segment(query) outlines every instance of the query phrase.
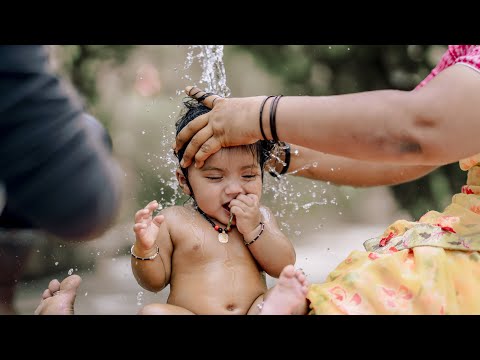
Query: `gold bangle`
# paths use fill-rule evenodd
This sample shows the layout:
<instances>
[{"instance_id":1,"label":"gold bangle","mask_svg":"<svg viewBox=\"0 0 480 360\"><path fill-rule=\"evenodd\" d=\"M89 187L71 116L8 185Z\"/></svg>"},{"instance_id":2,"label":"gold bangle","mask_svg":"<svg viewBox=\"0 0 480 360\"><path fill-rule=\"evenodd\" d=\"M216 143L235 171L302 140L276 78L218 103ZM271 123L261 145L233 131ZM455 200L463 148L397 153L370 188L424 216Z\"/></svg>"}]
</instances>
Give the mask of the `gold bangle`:
<instances>
[{"instance_id":1,"label":"gold bangle","mask_svg":"<svg viewBox=\"0 0 480 360\"><path fill-rule=\"evenodd\" d=\"M156 253L153 255L149 257L144 258L136 255L133 250L135 243L131 248L131 255L135 258L139 260L152 260L158 256L159 252L159 247L156 243Z\"/></svg>"},{"instance_id":2,"label":"gold bangle","mask_svg":"<svg viewBox=\"0 0 480 360\"><path fill-rule=\"evenodd\" d=\"M260 236L263 233L264 229L264 223L262 222L260 222L261 228L259 233L253 240L249 242L245 242L244 240L244 244L247 246L248 246L255 242Z\"/></svg>"}]
</instances>

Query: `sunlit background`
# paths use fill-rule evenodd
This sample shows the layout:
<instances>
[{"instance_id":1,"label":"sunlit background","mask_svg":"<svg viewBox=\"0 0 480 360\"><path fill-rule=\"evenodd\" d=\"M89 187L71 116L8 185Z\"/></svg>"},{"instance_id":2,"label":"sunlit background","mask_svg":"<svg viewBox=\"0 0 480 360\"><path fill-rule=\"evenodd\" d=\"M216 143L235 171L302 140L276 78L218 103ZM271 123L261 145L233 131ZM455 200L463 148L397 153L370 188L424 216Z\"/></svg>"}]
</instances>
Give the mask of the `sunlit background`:
<instances>
[{"instance_id":1,"label":"sunlit background","mask_svg":"<svg viewBox=\"0 0 480 360\"><path fill-rule=\"evenodd\" d=\"M19 314L32 314L39 302L42 293L51 279L64 277L74 273L83 277L76 303L76 314L135 314L142 305L152 302L165 302L168 288L156 294L144 290L136 282L131 272L129 250L134 241L133 214L154 198L164 206L183 203L187 198L178 192L174 172L176 164L171 151L175 121L184 95L183 90L186 85L212 86L233 96L276 95L323 95L389 88L410 90L427 75L447 47L428 45L303 45L205 46L113 46L72 45L68 46L50 46L52 66L83 98L86 109L99 119L111 134L115 156L123 167L124 199L117 223L102 237L86 243L73 243L35 234L30 256L18 284L14 304ZM297 251L297 265L305 270L311 282L320 282L349 251L362 248L363 241L380 234L388 224L399 218L415 219L430 209L443 207L453 192L460 188L464 176L454 165L439 170L421 180L402 186L358 189L288 176L281 181L265 176L263 202L274 211L283 231L289 236ZM206 79L206 62L216 66L213 80ZM3 233L14 242L19 235ZM226 75L218 77L218 71L224 69Z\"/></svg>"}]
</instances>

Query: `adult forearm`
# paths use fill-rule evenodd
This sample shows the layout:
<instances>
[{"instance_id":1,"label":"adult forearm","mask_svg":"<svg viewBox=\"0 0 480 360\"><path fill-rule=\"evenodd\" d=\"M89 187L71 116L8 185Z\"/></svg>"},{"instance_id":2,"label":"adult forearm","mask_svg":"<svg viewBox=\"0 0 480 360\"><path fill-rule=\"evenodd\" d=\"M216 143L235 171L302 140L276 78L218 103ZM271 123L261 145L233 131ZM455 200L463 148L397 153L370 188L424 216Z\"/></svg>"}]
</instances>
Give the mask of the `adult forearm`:
<instances>
[{"instance_id":1,"label":"adult forearm","mask_svg":"<svg viewBox=\"0 0 480 360\"><path fill-rule=\"evenodd\" d=\"M414 116L409 110L409 92L385 90L353 94L323 97L283 97L279 103L276 115L276 128L280 140L296 144L319 151L350 158L375 161L416 162L420 146L417 139L410 134L408 130L413 128Z\"/></svg>"},{"instance_id":2,"label":"adult forearm","mask_svg":"<svg viewBox=\"0 0 480 360\"><path fill-rule=\"evenodd\" d=\"M440 165L453 162L480 152L480 144L475 137L480 130L480 123L476 119L480 110L480 103L477 95L480 91L480 77L477 72L464 66L457 65L445 70L423 88L413 91L383 90L344 95L315 97L284 97L279 101L276 117L276 126L279 139L285 141L330 154L368 161L384 161L392 163L415 165ZM266 126L269 138L271 138L270 127Z\"/></svg>"},{"instance_id":3,"label":"adult forearm","mask_svg":"<svg viewBox=\"0 0 480 360\"><path fill-rule=\"evenodd\" d=\"M295 145L291 145L291 159L288 173L292 175L304 177L316 180L329 181L337 185L344 185L358 187L366 187L398 184L414 180L427 174L437 168L436 166L408 165L402 165L387 163L377 163L353 159L321 153L313 150L301 147Z\"/></svg>"}]
</instances>

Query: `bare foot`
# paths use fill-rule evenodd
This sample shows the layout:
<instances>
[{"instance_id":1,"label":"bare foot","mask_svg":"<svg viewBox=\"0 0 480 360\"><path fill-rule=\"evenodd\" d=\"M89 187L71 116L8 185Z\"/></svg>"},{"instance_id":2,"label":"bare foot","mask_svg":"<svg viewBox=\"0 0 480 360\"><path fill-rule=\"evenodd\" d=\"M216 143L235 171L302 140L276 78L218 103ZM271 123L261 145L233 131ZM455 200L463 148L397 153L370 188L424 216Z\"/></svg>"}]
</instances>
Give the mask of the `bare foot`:
<instances>
[{"instance_id":1,"label":"bare foot","mask_svg":"<svg viewBox=\"0 0 480 360\"><path fill-rule=\"evenodd\" d=\"M287 265L282 271L276 285L272 288L264 302L260 315L305 315L307 312L307 301L306 297L308 289L308 282L304 274L301 270L297 270L291 265Z\"/></svg>"},{"instance_id":2,"label":"bare foot","mask_svg":"<svg viewBox=\"0 0 480 360\"><path fill-rule=\"evenodd\" d=\"M82 280L80 276L76 275L71 275L64 279L61 283L56 279L50 281L48 288L42 293L42 300L34 313L36 315L74 315L74 303L77 290Z\"/></svg>"}]
</instances>

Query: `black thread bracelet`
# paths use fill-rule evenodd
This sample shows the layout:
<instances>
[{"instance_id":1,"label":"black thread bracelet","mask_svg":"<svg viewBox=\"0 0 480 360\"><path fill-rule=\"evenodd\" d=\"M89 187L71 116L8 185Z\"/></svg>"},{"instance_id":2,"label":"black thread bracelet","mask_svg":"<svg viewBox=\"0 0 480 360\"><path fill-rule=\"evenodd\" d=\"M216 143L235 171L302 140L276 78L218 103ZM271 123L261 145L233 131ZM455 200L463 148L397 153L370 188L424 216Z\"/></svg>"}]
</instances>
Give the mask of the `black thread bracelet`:
<instances>
[{"instance_id":1,"label":"black thread bracelet","mask_svg":"<svg viewBox=\"0 0 480 360\"><path fill-rule=\"evenodd\" d=\"M259 121L260 129L262 136L265 141L268 141L265 134L263 127L262 117L263 115L263 111L265 104L269 98L274 97L272 96L267 96L262 102L260 109L259 116Z\"/></svg>"},{"instance_id":2,"label":"black thread bracelet","mask_svg":"<svg viewBox=\"0 0 480 360\"><path fill-rule=\"evenodd\" d=\"M244 240L244 244L247 246L248 246L255 242L260 236L263 233L264 229L264 223L262 222L260 222L261 228L259 233L254 239L249 242L245 242Z\"/></svg>"},{"instance_id":3,"label":"black thread bracelet","mask_svg":"<svg viewBox=\"0 0 480 360\"><path fill-rule=\"evenodd\" d=\"M272 137L273 142L278 142L280 141L277 134L276 125L276 112L279 100L284 95L277 95L272 102L270 112L270 129Z\"/></svg>"}]
</instances>

